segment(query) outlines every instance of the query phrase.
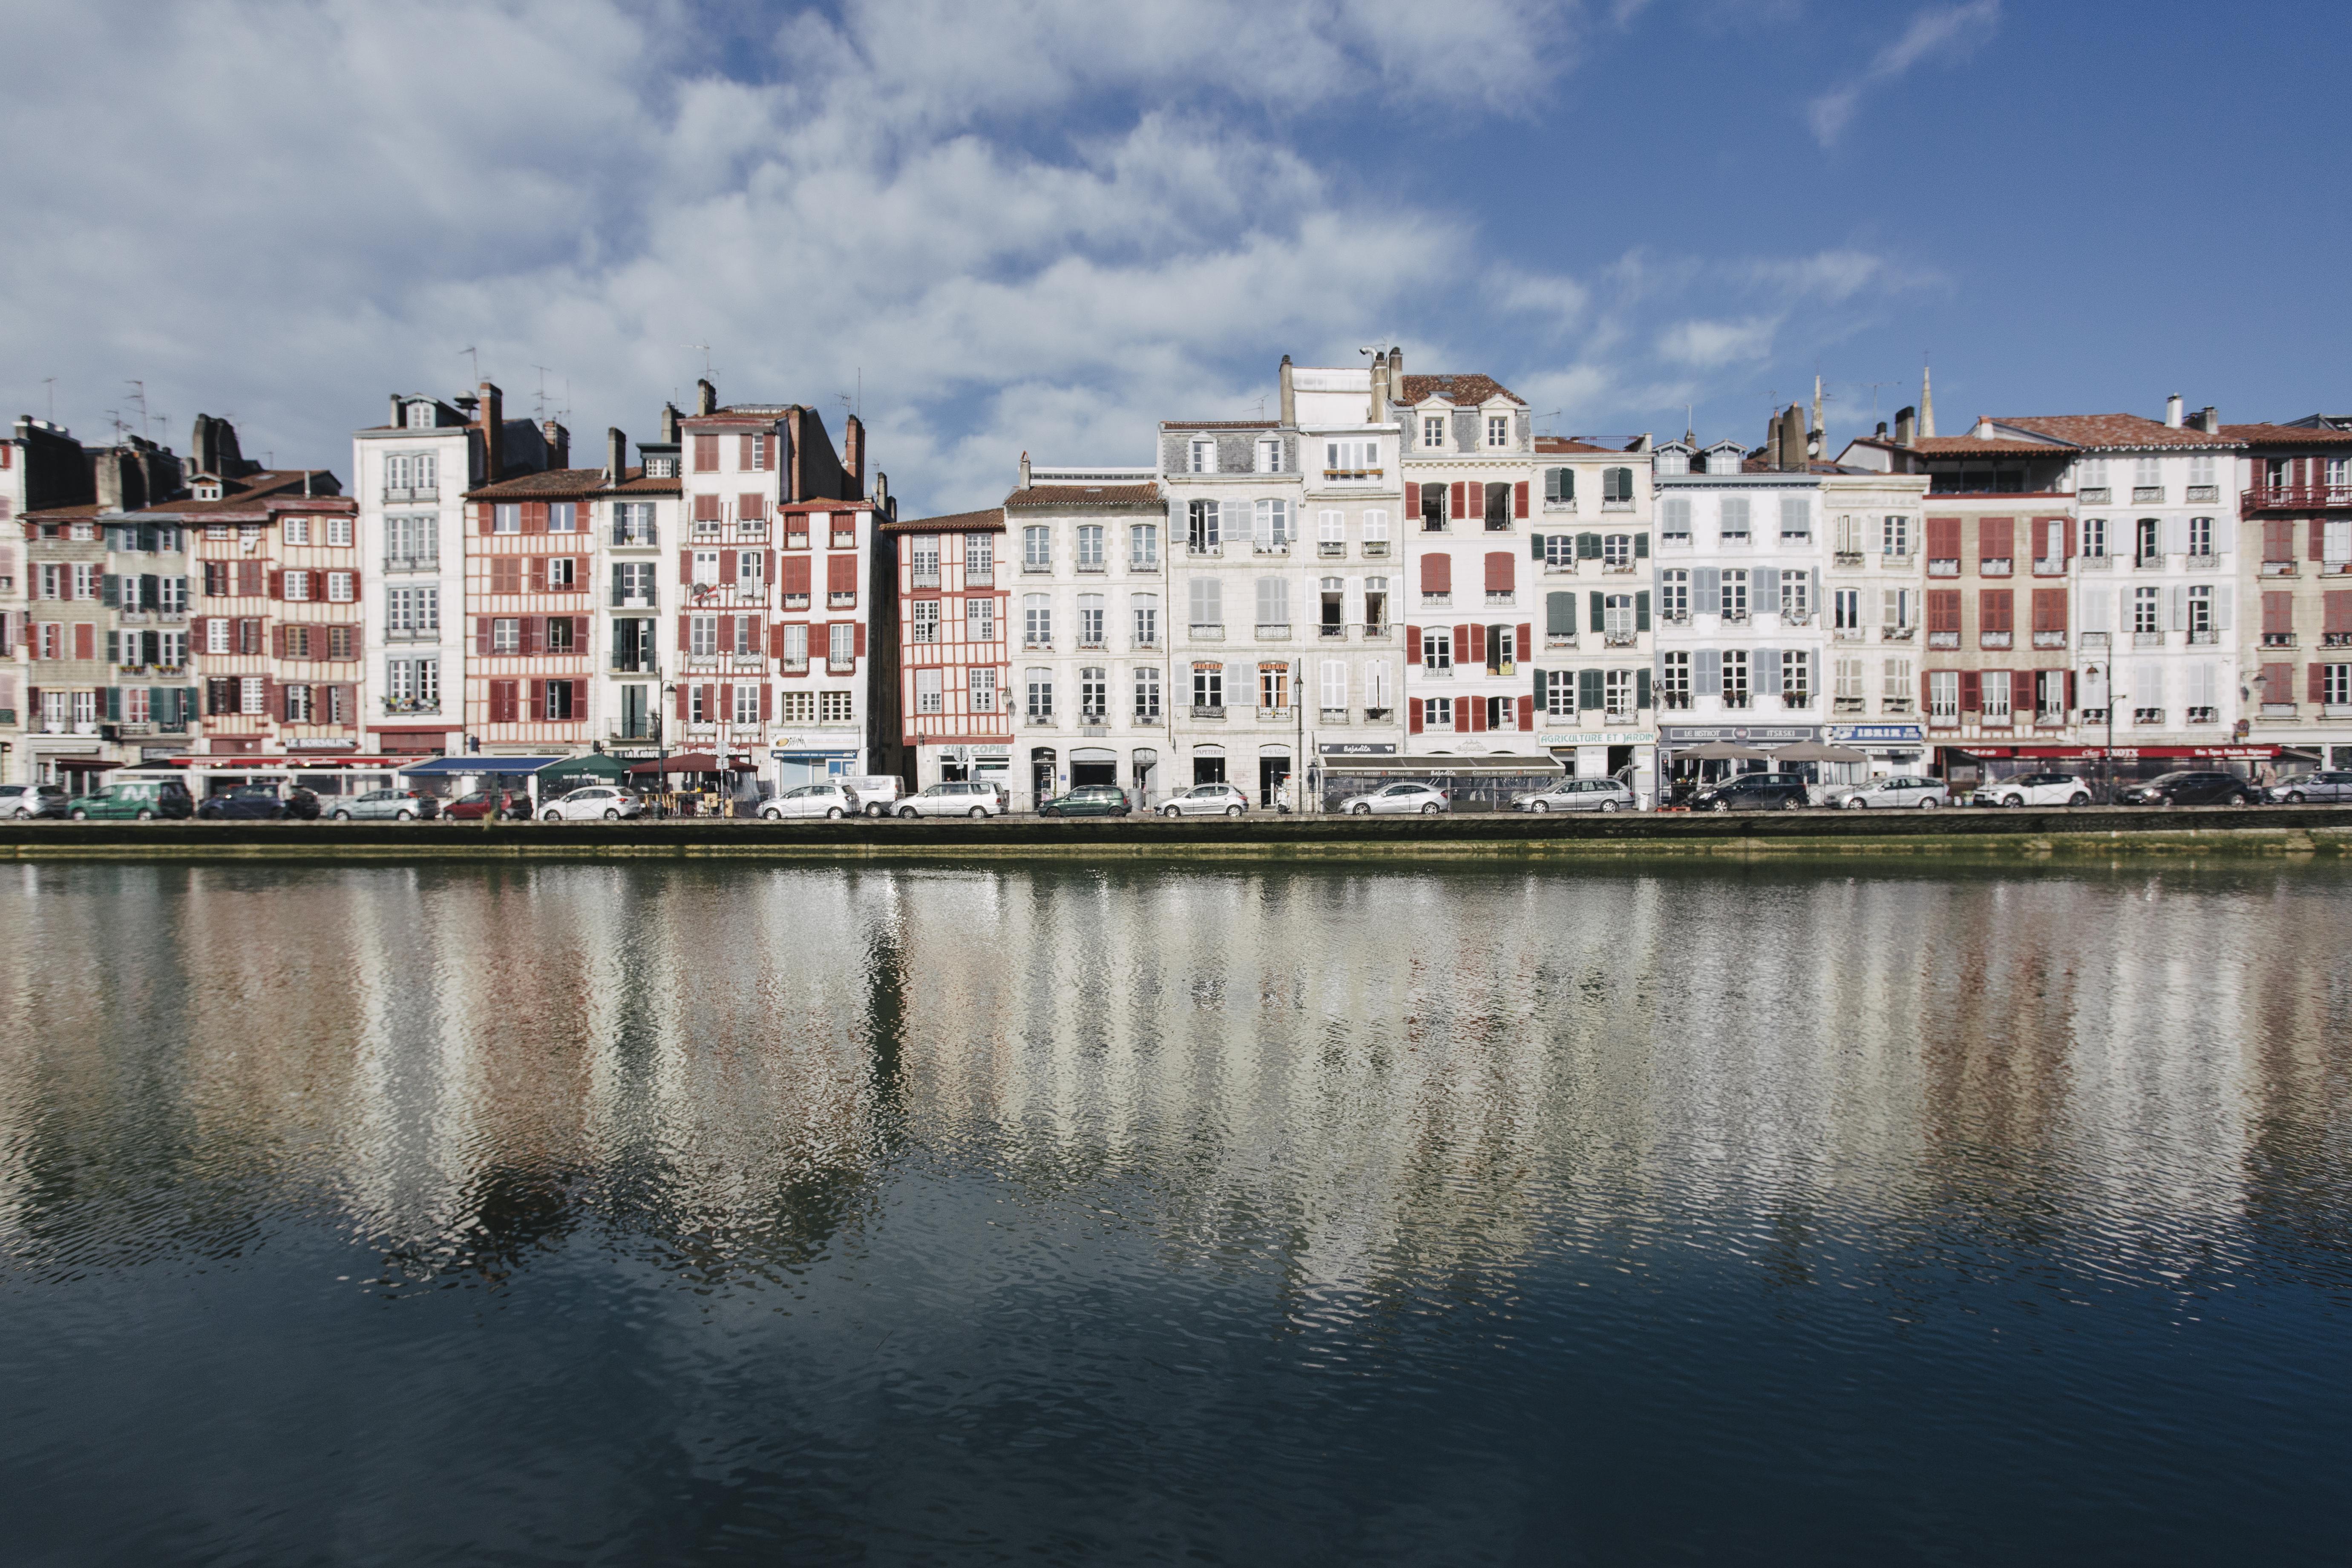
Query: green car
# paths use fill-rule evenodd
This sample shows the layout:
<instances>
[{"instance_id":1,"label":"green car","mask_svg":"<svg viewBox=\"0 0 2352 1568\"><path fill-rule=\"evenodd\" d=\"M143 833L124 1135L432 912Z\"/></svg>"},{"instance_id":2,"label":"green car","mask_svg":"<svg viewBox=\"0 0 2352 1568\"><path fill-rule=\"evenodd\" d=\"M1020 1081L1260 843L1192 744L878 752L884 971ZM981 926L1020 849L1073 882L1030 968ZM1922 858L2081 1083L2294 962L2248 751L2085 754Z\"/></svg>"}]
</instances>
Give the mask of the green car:
<instances>
[{"instance_id":1,"label":"green car","mask_svg":"<svg viewBox=\"0 0 2352 1568\"><path fill-rule=\"evenodd\" d=\"M1038 808L1041 816L1128 816L1132 808L1125 793L1118 785L1081 785L1060 796L1046 801Z\"/></svg>"},{"instance_id":2,"label":"green car","mask_svg":"<svg viewBox=\"0 0 2352 1568\"><path fill-rule=\"evenodd\" d=\"M185 818L194 815L194 801L184 782L174 779L117 782L91 794L76 797L68 803L68 815L73 820Z\"/></svg>"}]
</instances>

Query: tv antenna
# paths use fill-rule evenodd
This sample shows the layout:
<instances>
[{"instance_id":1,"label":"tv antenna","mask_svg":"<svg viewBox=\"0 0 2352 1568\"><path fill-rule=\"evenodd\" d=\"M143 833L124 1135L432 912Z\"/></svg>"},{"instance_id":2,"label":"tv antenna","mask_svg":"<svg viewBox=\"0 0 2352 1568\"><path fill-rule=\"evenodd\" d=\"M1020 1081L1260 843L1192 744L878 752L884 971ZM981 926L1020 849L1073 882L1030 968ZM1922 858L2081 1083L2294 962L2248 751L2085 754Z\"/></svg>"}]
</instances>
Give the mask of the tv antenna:
<instances>
[{"instance_id":1,"label":"tv antenna","mask_svg":"<svg viewBox=\"0 0 2352 1568\"><path fill-rule=\"evenodd\" d=\"M698 342L680 345L702 352L705 359L704 379L715 383L715 369L710 361L711 345L707 342Z\"/></svg>"},{"instance_id":2,"label":"tv antenna","mask_svg":"<svg viewBox=\"0 0 2352 1568\"><path fill-rule=\"evenodd\" d=\"M149 438L150 418L142 380L130 379L125 384L134 388L131 400L137 405L142 416L140 434L142 440Z\"/></svg>"},{"instance_id":3,"label":"tv antenna","mask_svg":"<svg viewBox=\"0 0 2352 1568\"><path fill-rule=\"evenodd\" d=\"M47 396L48 422L53 426L55 422L54 388L56 377L43 378L43 384L47 389Z\"/></svg>"},{"instance_id":4,"label":"tv antenna","mask_svg":"<svg viewBox=\"0 0 2352 1568\"><path fill-rule=\"evenodd\" d=\"M1549 413L1536 416L1535 420L1539 426L1543 421L1558 419L1561 415L1562 411L1555 410ZM1539 428L1538 433L1541 434Z\"/></svg>"},{"instance_id":5,"label":"tv antenna","mask_svg":"<svg viewBox=\"0 0 2352 1568\"><path fill-rule=\"evenodd\" d=\"M481 380L478 365L478 354L476 347L470 346L460 352L461 355L468 357L472 369L472 379L474 385L478 388Z\"/></svg>"},{"instance_id":6,"label":"tv antenna","mask_svg":"<svg viewBox=\"0 0 2352 1568\"><path fill-rule=\"evenodd\" d=\"M545 404L546 400L545 375L549 367L535 364L531 367L540 374L535 399L535 418L544 425L546 416Z\"/></svg>"}]
</instances>

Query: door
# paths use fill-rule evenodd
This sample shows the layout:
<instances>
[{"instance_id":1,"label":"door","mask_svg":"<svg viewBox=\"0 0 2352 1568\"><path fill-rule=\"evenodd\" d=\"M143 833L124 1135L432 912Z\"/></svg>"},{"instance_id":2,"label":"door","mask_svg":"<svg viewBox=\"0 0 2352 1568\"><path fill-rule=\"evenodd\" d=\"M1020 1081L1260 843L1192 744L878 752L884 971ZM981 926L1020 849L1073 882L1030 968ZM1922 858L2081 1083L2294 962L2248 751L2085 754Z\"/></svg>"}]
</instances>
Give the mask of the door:
<instances>
[{"instance_id":1,"label":"door","mask_svg":"<svg viewBox=\"0 0 2352 1568\"><path fill-rule=\"evenodd\" d=\"M1259 805L1271 810L1276 804L1276 792L1289 776L1291 766L1289 758L1260 757L1259 762Z\"/></svg>"},{"instance_id":2,"label":"door","mask_svg":"<svg viewBox=\"0 0 2352 1568\"><path fill-rule=\"evenodd\" d=\"M1211 756L1195 755L1193 762L1194 785L1223 782L1225 778L1225 760L1222 755Z\"/></svg>"},{"instance_id":3,"label":"door","mask_svg":"<svg viewBox=\"0 0 2352 1568\"><path fill-rule=\"evenodd\" d=\"M1092 785L1116 785L1117 763L1115 759L1108 761L1081 761L1074 758L1071 766L1071 785L1073 789Z\"/></svg>"}]
</instances>

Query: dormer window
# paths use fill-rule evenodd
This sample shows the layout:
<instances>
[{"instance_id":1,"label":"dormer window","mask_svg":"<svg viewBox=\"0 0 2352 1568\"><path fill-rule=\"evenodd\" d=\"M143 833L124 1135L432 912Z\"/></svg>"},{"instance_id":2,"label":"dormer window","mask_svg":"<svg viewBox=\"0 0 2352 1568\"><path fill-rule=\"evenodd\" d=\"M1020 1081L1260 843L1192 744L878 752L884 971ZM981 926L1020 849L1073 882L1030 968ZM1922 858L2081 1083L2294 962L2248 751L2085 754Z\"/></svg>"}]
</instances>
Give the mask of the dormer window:
<instances>
[{"instance_id":1,"label":"dormer window","mask_svg":"<svg viewBox=\"0 0 2352 1568\"><path fill-rule=\"evenodd\" d=\"M206 479L197 481L194 487L194 499L205 500L217 500L221 499L221 486L217 481Z\"/></svg>"},{"instance_id":2,"label":"dormer window","mask_svg":"<svg viewBox=\"0 0 2352 1568\"><path fill-rule=\"evenodd\" d=\"M429 401L418 400L410 403L407 406L407 427L414 429L426 429L436 427L435 407Z\"/></svg>"},{"instance_id":3,"label":"dormer window","mask_svg":"<svg viewBox=\"0 0 2352 1568\"><path fill-rule=\"evenodd\" d=\"M1442 450L1446 443L1446 420L1443 414L1424 414L1422 418L1422 447L1431 450Z\"/></svg>"},{"instance_id":4,"label":"dormer window","mask_svg":"<svg viewBox=\"0 0 2352 1568\"><path fill-rule=\"evenodd\" d=\"M1197 437L1190 440L1188 471L1198 474L1213 474L1218 471L1216 444L1213 438Z\"/></svg>"},{"instance_id":5,"label":"dormer window","mask_svg":"<svg viewBox=\"0 0 2352 1568\"><path fill-rule=\"evenodd\" d=\"M1508 415L1488 415L1486 423L1487 447L1491 449L1507 449L1510 444L1510 420Z\"/></svg>"},{"instance_id":6,"label":"dormer window","mask_svg":"<svg viewBox=\"0 0 2352 1568\"><path fill-rule=\"evenodd\" d=\"M1679 448L1669 447L1657 451L1654 462L1654 472L1661 476L1682 476L1689 473L1689 454Z\"/></svg>"},{"instance_id":7,"label":"dormer window","mask_svg":"<svg viewBox=\"0 0 2352 1568\"><path fill-rule=\"evenodd\" d=\"M1260 439L1256 444L1257 460L1257 471L1261 473L1279 473L1284 471L1284 443L1279 437Z\"/></svg>"}]
</instances>

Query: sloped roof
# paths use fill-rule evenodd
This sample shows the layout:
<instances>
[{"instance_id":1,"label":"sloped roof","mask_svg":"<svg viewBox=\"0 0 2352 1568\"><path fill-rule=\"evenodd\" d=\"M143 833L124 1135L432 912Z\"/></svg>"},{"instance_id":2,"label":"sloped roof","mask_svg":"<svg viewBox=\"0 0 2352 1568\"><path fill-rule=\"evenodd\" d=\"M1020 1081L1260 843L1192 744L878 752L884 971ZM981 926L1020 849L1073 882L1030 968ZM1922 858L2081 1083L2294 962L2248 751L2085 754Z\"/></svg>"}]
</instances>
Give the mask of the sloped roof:
<instances>
[{"instance_id":1,"label":"sloped roof","mask_svg":"<svg viewBox=\"0 0 2352 1568\"><path fill-rule=\"evenodd\" d=\"M1594 444L1574 437L1538 437L1535 440L1535 450L1541 455L1593 455L1625 456L1626 452L1620 449Z\"/></svg>"},{"instance_id":2,"label":"sloped roof","mask_svg":"<svg viewBox=\"0 0 2352 1568\"><path fill-rule=\"evenodd\" d=\"M1994 417L1991 423L2086 448L2191 447L2228 445L2231 438L2187 426L2178 427L2139 416L2120 413L2102 415Z\"/></svg>"},{"instance_id":3,"label":"sloped roof","mask_svg":"<svg viewBox=\"0 0 2352 1568\"><path fill-rule=\"evenodd\" d=\"M1006 508L1095 508L1128 505L1160 505L1163 500L1157 483L1089 486L1073 485L1034 486L1010 493L1003 503Z\"/></svg>"},{"instance_id":4,"label":"sloped roof","mask_svg":"<svg viewBox=\"0 0 2352 1568\"><path fill-rule=\"evenodd\" d=\"M2352 430L2339 430L2306 426L2288 426L2268 423L2221 426L2221 437L2258 447L2352 447Z\"/></svg>"},{"instance_id":5,"label":"sloped roof","mask_svg":"<svg viewBox=\"0 0 2352 1568\"><path fill-rule=\"evenodd\" d=\"M1524 406L1525 402L1484 374L1467 373L1433 374L1408 374L1403 377L1405 403L1416 405L1435 397L1463 407L1480 405L1498 396Z\"/></svg>"},{"instance_id":6,"label":"sloped roof","mask_svg":"<svg viewBox=\"0 0 2352 1568\"><path fill-rule=\"evenodd\" d=\"M1160 426L1164 430L1253 430L1279 428L1278 422L1271 420L1222 421L1217 420L1192 421L1162 420Z\"/></svg>"},{"instance_id":7,"label":"sloped roof","mask_svg":"<svg viewBox=\"0 0 2352 1568\"><path fill-rule=\"evenodd\" d=\"M578 499L606 489L605 469L595 468L538 470L477 488L467 492L467 500L490 500Z\"/></svg>"},{"instance_id":8,"label":"sloped roof","mask_svg":"<svg viewBox=\"0 0 2352 1568\"><path fill-rule=\"evenodd\" d=\"M2070 447L2054 443L1966 437L1917 437L1907 449L1925 457L2012 457L2063 460L2073 455Z\"/></svg>"},{"instance_id":9,"label":"sloped roof","mask_svg":"<svg viewBox=\"0 0 2352 1568\"><path fill-rule=\"evenodd\" d=\"M997 508L918 519L891 521L880 525L881 531L887 533L929 533L1002 531L1004 525L1002 509Z\"/></svg>"}]
</instances>

